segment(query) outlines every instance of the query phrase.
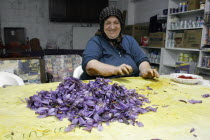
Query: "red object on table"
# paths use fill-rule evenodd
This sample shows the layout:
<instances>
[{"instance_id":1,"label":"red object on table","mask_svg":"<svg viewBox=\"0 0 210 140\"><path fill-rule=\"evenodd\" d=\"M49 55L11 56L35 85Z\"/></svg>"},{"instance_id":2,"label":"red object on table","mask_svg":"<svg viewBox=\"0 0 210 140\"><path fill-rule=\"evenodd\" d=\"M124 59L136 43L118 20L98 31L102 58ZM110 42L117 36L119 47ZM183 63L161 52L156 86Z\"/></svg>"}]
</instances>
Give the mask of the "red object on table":
<instances>
[{"instance_id":1,"label":"red object on table","mask_svg":"<svg viewBox=\"0 0 210 140\"><path fill-rule=\"evenodd\" d=\"M187 79L197 79L195 78L194 78L191 76L180 75L179 77L178 75L178 78Z\"/></svg>"}]
</instances>

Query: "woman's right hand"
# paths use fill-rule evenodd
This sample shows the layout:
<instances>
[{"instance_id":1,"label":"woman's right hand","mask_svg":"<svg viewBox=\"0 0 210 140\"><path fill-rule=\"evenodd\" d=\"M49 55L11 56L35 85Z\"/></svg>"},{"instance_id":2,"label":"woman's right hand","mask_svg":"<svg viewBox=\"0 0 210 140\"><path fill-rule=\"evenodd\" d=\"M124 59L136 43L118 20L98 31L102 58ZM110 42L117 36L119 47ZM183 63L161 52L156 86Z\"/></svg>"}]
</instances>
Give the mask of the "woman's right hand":
<instances>
[{"instance_id":1,"label":"woman's right hand","mask_svg":"<svg viewBox=\"0 0 210 140\"><path fill-rule=\"evenodd\" d=\"M131 66L126 64L123 64L121 65L115 68L117 69L114 71L116 71L116 75L130 75L133 71L132 67Z\"/></svg>"}]
</instances>

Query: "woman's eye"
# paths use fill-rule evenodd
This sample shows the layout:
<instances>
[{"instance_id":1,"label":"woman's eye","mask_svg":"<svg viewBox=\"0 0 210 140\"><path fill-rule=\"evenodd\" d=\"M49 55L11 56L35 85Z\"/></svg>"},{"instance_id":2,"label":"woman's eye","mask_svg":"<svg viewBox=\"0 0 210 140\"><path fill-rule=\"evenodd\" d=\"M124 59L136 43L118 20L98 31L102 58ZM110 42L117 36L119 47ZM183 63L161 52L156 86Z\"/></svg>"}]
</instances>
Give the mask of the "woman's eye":
<instances>
[{"instance_id":1,"label":"woman's eye","mask_svg":"<svg viewBox=\"0 0 210 140\"><path fill-rule=\"evenodd\" d=\"M115 22L111 24L117 25L120 24L119 22ZM111 23L112 22L109 22L105 23L105 25L110 25Z\"/></svg>"}]
</instances>

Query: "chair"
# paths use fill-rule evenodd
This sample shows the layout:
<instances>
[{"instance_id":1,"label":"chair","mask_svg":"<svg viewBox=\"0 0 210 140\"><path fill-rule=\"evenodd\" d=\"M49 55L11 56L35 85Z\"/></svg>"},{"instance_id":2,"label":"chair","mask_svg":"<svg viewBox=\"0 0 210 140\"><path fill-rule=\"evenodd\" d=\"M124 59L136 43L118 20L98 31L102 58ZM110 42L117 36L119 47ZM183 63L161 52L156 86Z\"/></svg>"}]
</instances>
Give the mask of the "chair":
<instances>
[{"instance_id":1,"label":"chair","mask_svg":"<svg viewBox=\"0 0 210 140\"><path fill-rule=\"evenodd\" d=\"M73 77L78 78L78 80L83 72L82 66L80 65L77 67L76 68L73 73Z\"/></svg>"},{"instance_id":2,"label":"chair","mask_svg":"<svg viewBox=\"0 0 210 140\"><path fill-rule=\"evenodd\" d=\"M30 43L31 51L34 52L35 50L35 52L39 51L43 51L42 50L39 39L37 38L33 38L28 42Z\"/></svg>"},{"instance_id":3,"label":"chair","mask_svg":"<svg viewBox=\"0 0 210 140\"><path fill-rule=\"evenodd\" d=\"M25 85L22 79L18 76L14 74L7 72L0 72L0 87L9 86L7 85L12 86L14 85L15 86Z\"/></svg>"}]
</instances>

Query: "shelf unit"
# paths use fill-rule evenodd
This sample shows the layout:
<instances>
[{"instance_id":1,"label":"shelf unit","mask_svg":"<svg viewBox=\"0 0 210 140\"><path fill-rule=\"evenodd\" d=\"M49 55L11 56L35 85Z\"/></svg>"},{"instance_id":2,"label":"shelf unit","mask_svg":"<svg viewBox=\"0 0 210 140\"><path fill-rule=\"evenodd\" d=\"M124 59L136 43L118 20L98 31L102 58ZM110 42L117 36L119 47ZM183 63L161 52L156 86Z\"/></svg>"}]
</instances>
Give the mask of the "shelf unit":
<instances>
[{"instance_id":1,"label":"shelf unit","mask_svg":"<svg viewBox=\"0 0 210 140\"><path fill-rule=\"evenodd\" d=\"M210 68L201 67L202 60L202 56L206 55L210 56L210 50L201 50L204 45L204 41L207 27L204 25L196 26L196 22L192 22L196 20L196 17L204 17L204 13L208 11L210 11L210 1L206 0L205 7L205 9L199 9L188 11L176 13L168 14L167 26L166 35L165 48L161 50L161 57L162 61L160 64L160 74L167 74L174 73L175 71L176 63L181 52L182 53L188 53L197 56L196 67L196 74L199 74L200 71L206 71L203 73L210 73ZM201 30L202 34L201 35L201 43L200 47L195 49L189 48L176 48L172 45L169 45L171 40L173 40L173 38L171 39L171 33L182 33L186 30ZM177 8L180 2L184 2L184 0L169 0L168 7L168 9L173 8ZM184 24L188 22L189 23L189 21L194 24L190 24L191 25L188 29L188 26L184 25ZM181 24L182 26L179 25Z\"/></svg>"},{"instance_id":2,"label":"shelf unit","mask_svg":"<svg viewBox=\"0 0 210 140\"><path fill-rule=\"evenodd\" d=\"M146 54L147 54L150 61L151 66L154 68L158 69L159 73L160 73L162 65L162 61L163 61L162 57L163 55L162 53L164 48L159 47L145 46L141 46L141 47ZM150 55L154 53L158 55L156 56L152 55Z\"/></svg>"}]
</instances>

